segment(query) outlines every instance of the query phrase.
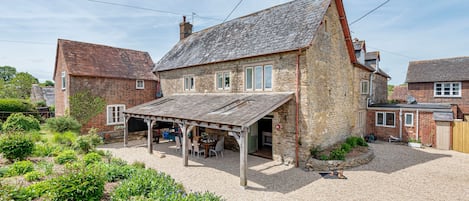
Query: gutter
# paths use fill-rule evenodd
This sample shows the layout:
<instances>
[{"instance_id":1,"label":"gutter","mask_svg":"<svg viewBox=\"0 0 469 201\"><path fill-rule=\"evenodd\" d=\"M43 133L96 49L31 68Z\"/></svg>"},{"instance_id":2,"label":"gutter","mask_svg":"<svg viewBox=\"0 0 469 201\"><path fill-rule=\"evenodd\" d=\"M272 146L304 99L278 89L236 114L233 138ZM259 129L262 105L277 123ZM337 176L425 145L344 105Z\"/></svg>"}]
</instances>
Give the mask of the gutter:
<instances>
[{"instance_id":1,"label":"gutter","mask_svg":"<svg viewBox=\"0 0 469 201\"><path fill-rule=\"evenodd\" d=\"M301 47L298 51L296 59L296 81L295 98L295 102L296 106L295 108L296 112L295 119L295 167L299 167L299 98L300 72L300 65Z\"/></svg>"}]
</instances>

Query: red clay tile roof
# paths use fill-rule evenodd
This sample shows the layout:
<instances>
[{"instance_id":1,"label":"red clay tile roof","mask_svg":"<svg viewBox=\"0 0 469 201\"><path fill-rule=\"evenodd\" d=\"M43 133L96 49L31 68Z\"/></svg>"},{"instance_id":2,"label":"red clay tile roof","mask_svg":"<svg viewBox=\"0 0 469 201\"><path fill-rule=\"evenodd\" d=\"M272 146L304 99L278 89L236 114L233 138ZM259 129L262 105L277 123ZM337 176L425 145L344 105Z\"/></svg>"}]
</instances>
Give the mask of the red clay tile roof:
<instances>
[{"instance_id":1,"label":"red clay tile roof","mask_svg":"<svg viewBox=\"0 0 469 201\"><path fill-rule=\"evenodd\" d=\"M151 80L155 80L156 76L151 72L154 64L149 54L145 52L102 45L81 42L59 39L58 42L58 50L63 53L66 66L68 73L72 75L79 76L107 77L112 78L136 79Z\"/></svg>"}]
</instances>

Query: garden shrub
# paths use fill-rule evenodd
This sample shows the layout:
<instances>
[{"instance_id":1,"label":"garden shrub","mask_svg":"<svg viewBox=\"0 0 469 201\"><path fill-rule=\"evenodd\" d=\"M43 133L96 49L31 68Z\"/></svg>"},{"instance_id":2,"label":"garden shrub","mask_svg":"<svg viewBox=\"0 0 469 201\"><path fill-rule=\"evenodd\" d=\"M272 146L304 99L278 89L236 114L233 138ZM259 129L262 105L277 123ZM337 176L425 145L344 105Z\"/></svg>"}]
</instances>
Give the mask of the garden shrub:
<instances>
[{"instance_id":1,"label":"garden shrub","mask_svg":"<svg viewBox=\"0 0 469 201\"><path fill-rule=\"evenodd\" d=\"M120 158L117 158L113 157L110 162L111 164L120 165L118 166L123 166L128 164L127 161L124 160Z\"/></svg>"},{"instance_id":2,"label":"garden shrub","mask_svg":"<svg viewBox=\"0 0 469 201\"><path fill-rule=\"evenodd\" d=\"M8 171L8 167L0 167L0 178L1 178L6 175Z\"/></svg>"},{"instance_id":3,"label":"garden shrub","mask_svg":"<svg viewBox=\"0 0 469 201\"><path fill-rule=\"evenodd\" d=\"M0 118L0 134L1 134L3 123L3 122Z\"/></svg>"},{"instance_id":4,"label":"garden shrub","mask_svg":"<svg viewBox=\"0 0 469 201\"><path fill-rule=\"evenodd\" d=\"M115 164L99 163L93 165L98 165L102 167L105 172L105 177L107 182L114 182L130 178L133 174L137 172L138 169L132 166L128 165L123 165L123 166Z\"/></svg>"},{"instance_id":5,"label":"garden shrub","mask_svg":"<svg viewBox=\"0 0 469 201\"><path fill-rule=\"evenodd\" d=\"M72 117L68 116L64 116L60 117L50 118L46 120L46 127L50 129L50 130L54 132L58 132L62 133L68 131L79 132L81 127L81 125L77 120Z\"/></svg>"},{"instance_id":6,"label":"garden shrub","mask_svg":"<svg viewBox=\"0 0 469 201\"><path fill-rule=\"evenodd\" d=\"M352 149L351 145L347 144L348 143L344 143L341 145L341 149L347 153L349 153Z\"/></svg>"},{"instance_id":7,"label":"garden shrub","mask_svg":"<svg viewBox=\"0 0 469 201\"><path fill-rule=\"evenodd\" d=\"M13 200L31 200L34 198L31 192L26 188L20 185L9 185L1 184L0 182L0 200Z\"/></svg>"},{"instance_id":8,"label":"garden shrub","mask_svg":"<svg viewBox=\"0 0 469 201\"><path fill-rule=\"evenodd\" d=\"M18 133L12 133L10 134L4 134L4 135L0 137L0 153L2 153L3 157L9 160L9 161L20 160L24 160L27 156L31 155L34 148L34 143L29 136L24 135L26 134Z\"/></svg>"},{"instance_id":9,"label":"garden shrub","mask_svg":"<svg viewBox=\"0 0 469 201\"><path fill-rule=\"evenodd\" d=\"M43 136L43 134L40 133L39 130L34 130L27 133L27 134L31 136L31 139L35 142L47 142L47 139L43 138L42 134Z\"/></svg>"},{"instance_id":10,"label":"garden shrub","mask_svg":"<svg viewBox=\"0 0 469 201\"><path fill-rule=\"evenodd\" d=\"M97 145L99 145L103 143L103 142L102 138L98 135L96 134L95 129L91 128L89 134L80 136L76 139L74 146L77 149L84 153L87 153L95 149Z\"/></svg>"},{"instance_id":11,"label":"garden shrub","mask_svg":"<svg viewBox=\"0 0 469 201\"><path fill-rule=\"evenodd\" d=\"M348 137L346 140L347 145L348 144L353 148L355 148L357 145L357 137L351 136L352 137Z\"/></svg>"},{"instance_id":12,"label":"garden shrub","mask_svg":"<svg viewBox=\"0 0 469 201\"><path fill-rule=\"evenodd\" d=\"M366 141L362 138L361 137L357 139L357 144L358 146L362 146L367 147L368 145Z\"/></svg>"},{"instance_id":13,"label":"garden shrub","mask_svg":"<svg viewBox=\"0 0 469 201\"><path fill-rule=\"evenodd\" d=\"M53 137L53 142L63 145L70 146L72 146L76 140L77 136L77 134L71 131L68 131L64 133L55 133Z\"/></svg>"},{"instance_id":14,"label":"garden shrub","mask_svg":"<svg viewBox=\"0 0 469 201\"><path fill-rule=\"evenodd\" d=\"M33 151L32 155L38 157L48 157L53 156L56 152L60 151L60 147L59 147L56 145L51 144L47 143L36 143Z\"/></svg>"},{"instance_id":15,"label":"garden shrub","mask_svg":"<svg viewBox=\"0 0 469 201\"><path fill-rule=\"evenodd\" d=\"M99 162L103 161L102 160L102 156L97 153L92 152L87 154L83 157L83 160L85 163L87 165Z\"/></svg>"},{"instance_id":16,"label":"garden shrub","mask_svg":"<svg viewBox=\"0 0 469 201\"><path fill-rule=\"evenodd\" d=\"M319 153L321 152L320 148L319 146L315 146L310 148L310 153L313 158L317 158Z\"/></svg>"},{"instance_id":17,"label":"garden shrub","mask_svg":"<svg viewBox=\"0 0 469 201\"><path fill-rule=\"evenodd\" d=\"M29 172L30 172L34 171L34 164L30 161L17 161L7 168L9 169L8 170L6 174L8 176L14 176L23 175Z\"/></svg>"},{"instance_id":18,"label":"garden shrub","mask_svg":"<svg viewBox=\"0 0 469 201\"><path fill-rule=\"evenodd\" d=\"M138 161L134 161L132 164L132 166L135 166L133 167L144 169L145 167L145 163L143 162Z\"/></svg>"},{"instance_id":19,"label":"garden shrub","mask_svg":"<svg viewBox=\"0 0 469 201\"><path fill-rule=\"evenodd\" d=\"M38 181L44 177L46 175L42 172L38 171L33 171L26 173L24 176L25 180L30 182L34 181Z\"/></svg>"},{"instance_id":20,"label":"garden shrub","mask_svg":"<svg viewBox=\"0 0 469 201\"><path fill-rule=\"evenodd\" d=\"M174 179L167 175L163 173L159 173L152 169L138 169L137 173L134 173L132 177L128 179L123 181L120 185L116 187L111 196L112 200L128 200L132 197L137 196L143 196L146 198L154 198L156 199L167 198L173 194L182 194L184 190L181 184L176 183ZM152 193L152 195L149 194Z\"/></svg>"},{"instance_id":21,"label":"garden shrub","mask_svg":"<svg viewBox=\"0 0 469 201\"><path fill-rule=\"evenodd\" d=\"M30 115L26 116L21 113L15 113L10 115L4 123L3 122L2 129L4 131L23 131L40 130L40 123L37 119Z\"/></svg>"},{"instance_id":22,"label":"garden shrub","mask_svg":"<svg viewBox=\"0 0 469 201\"><path fill-rule=\"evenodd\" d=\"M62 152L55 158L55 162L59 164L63 164L76 161L77 160L77 156L75 152L76 151L70 150L66 150Z\"/></svg>"},{"instance_id":23,"label":"garden shrub","mask_svg":"<svg viewBox=\"0 0 469 201\"><path fill-rule=\"evenodd\" d=\"M47 198L54 201L69 200L85 200L96 201L100 200L102 196L104 191L105 179L103 169L98 166L93 166L75 165L64 174L48 181L49 185L48 193Z\"/></svg>"},{"instance_id":24,"label":"garden shrub","mask_svg":"<svg viewBox=\"0 0 469 201\"><path fill-rule=\"evenodd\" d=\"M50 162L45 161L41 161L37 163L37 167L43 170L43 172L47 175L49 175L53 173L53 170L54 164Z\"/></svg>"},{"instance_id":25,"label":"garden shrub","mask_svg":"<svg viewBox=\"0 0 469 201\"><path fill-rule=\"evenodd\" d=\"M322 160L329 160L329 157L325 154L321 154L319 159Z\"/></svg>"},{"instance_id":26,"label":"garden shrub","mask_svg":"<svg viewBox=\"0 0 469 201\"><path fill-rule=\"evenodd\" d=\"M28 196L28 200L33 200L42 196L48 192L50 188L50 186L49 181L40 181L42 182L37 182L32 184L25 188L26 192L24 193Z\"/></svg>"},{"instance_id":27,"label":"garden shrub","mask_svg":"<svg viewBox=\"0 0 469 201\"><path fill-rule=\"evenodd\" d=\"M11 112L29 112L33 111L33 105L29 102L25 100L19 99L0 99L0 111Z\"/></svg>"},{"instance_id":28,"label":"garden shrub","mask_svg":"<svg viewBox=\"0 0 469 201\"><path fill-rule=\"evenodd\" d=\"M340 149L336 149L331 151L329 156L329 160L345 160L345 158L346 152L344 150Z\"/></svg>"}]
</instances>

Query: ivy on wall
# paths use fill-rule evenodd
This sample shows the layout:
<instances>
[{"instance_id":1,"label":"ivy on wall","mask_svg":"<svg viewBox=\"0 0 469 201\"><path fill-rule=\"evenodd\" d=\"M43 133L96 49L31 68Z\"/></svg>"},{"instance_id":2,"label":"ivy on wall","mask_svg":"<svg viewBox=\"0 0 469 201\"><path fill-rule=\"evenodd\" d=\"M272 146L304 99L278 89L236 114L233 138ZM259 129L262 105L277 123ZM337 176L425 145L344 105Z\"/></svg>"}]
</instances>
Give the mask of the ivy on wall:
<instances>
[{"instance_id":1,"label":"ivy on wall","mask_svg":"<svg viewBox=\"0 0 469 201\"><path fill-rule=\"evenodd\" d=\"M69 97L70 109L70 115L76 119L82 124L86 124L91 118L97 115L105 110L106 103L104 99L98 96L93 95L89 90L84 90L86 91L81 91L76 93Z\"/></svg>"}]
</instances>

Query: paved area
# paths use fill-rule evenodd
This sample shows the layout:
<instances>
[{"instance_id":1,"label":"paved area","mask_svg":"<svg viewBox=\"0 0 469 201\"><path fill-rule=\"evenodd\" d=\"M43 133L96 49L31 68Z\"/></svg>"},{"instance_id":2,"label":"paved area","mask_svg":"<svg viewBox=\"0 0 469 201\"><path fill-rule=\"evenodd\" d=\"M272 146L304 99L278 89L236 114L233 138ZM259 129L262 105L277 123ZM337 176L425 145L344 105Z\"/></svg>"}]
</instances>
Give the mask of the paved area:
<instances>
[{"instance_id":1,"label":"paved area","mask_svg":"<svg viewBox=\"0 0 469 201\"><path fill-rule=\"evenodd\" d=\"M130 147L124 148L122 143L103 145L100 149L111 151L114 155L130 162L137 161L145 162L147 166L166 173L183 184L188 191L210 191L222 196L227 200L373 200L469 200L469 155L453 151L443 151L430 148L422 149L414 149L407 146L380 142L369 145L374 149L376 158L368 164L343 172L348 180L336 179L324 179L316 172L307 172L302 169L284 165L273 161L253 156L248 156L248 189L242 189L239 185L239 153L229 150L225 150L225 157L216 159L214 156L206 159L189 156L189 167L183 167L181 153L174 150L174 142L155 144L154 149L165 154L166 158L158 158L158 154L150 155L143 141L131 141Z\"/></svg>"}]
</instances>

